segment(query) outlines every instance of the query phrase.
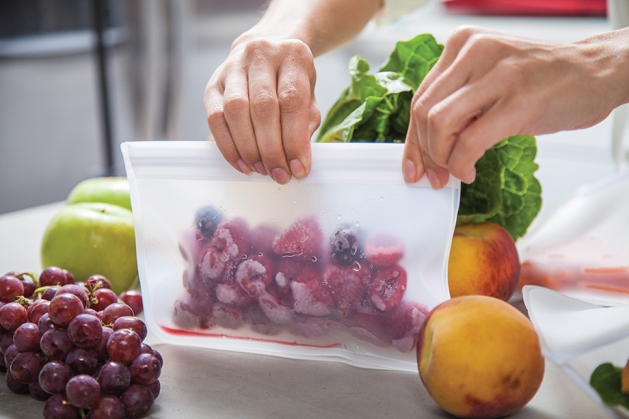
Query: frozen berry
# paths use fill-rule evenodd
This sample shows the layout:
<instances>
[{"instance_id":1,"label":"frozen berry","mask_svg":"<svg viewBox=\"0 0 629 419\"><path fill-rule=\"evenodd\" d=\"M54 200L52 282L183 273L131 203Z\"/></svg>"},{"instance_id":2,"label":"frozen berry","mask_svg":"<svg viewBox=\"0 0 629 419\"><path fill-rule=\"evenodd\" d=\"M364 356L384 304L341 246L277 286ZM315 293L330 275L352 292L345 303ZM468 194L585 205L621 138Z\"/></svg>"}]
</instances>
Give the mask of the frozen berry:
<instances>
[{"instance_id":1,"label":"frozen berry","mask_svg":"<svg viewBox=\"0 0 629 419\"><path fill-rule=\"evenodd\" d=\"M326 267L324 272L323 283L330 291L337 307L341 315L347 315L356 310L364 299L367 287L369 283L371 272L368 268L359 264L344 267L331 264Z\"/></svg>"},{"instance_id":2,"label":"frozen berry","mask_svg":"<svg viewBox=\"0 0 629 419\"><path fill-rule=\"evenodd\" d=\"M332 236L330 241L332 260L336 263L343 266L349 266L355 261L360 254L356 229L352 228L344 228L336 231Z\"/></svg>"},{"instance_id":3,"label":"frozen berry","mask_svg":"<svg viewBox=\"0 0 629 419\"><path fill-rule=\"evenodd\" d=\"M282 258L277 265L276 270L277 271L274 277L274 282L280 289L285 291L290 292L290 282L296 278L300 274L304 267L303 262L292 258Z\"/></svg>"},{"instance_id":4,"label":"frozen berry","mask_svg":"<svg viewBox=\"0 0 629 419\"><path fill-rule=\"evenodd\" d=\"M271 278L274 272L273 269L273 261L267 256L260 256L254 255L254 256L241 262L236 268L235 277L236 282L250 295L255 296L264 291L271 281Z\"/></svg>"},{"instance_id":5,"label":"frozen berry","mask_svg":"<svg viewBox=\"0 0 629 419\"><path fill-rule=\"evenodd\" d=\"M314 269L308 267L304 269L296 279L290 284L294 300L294 308L295 312L307 315L318 316L326 316L331 314L331 309L334 305L334 301L327 287L324 286L321 274Z\"/></svg>"},{"instance_id":6,"label":"frozen berry","mask_svg":"<svg viewBox=\"0 0 629 419\"><path fill-rule=\"evenodd\" d=\"M264 313L259 305L256 304L249 307L243 311L243 317L246 323L250 325L252 330L257 333L265 335L275 335L280 333L281 329L278 325L274 324L270 320Z\"/></svg>"},{"instance_id":7,"label":"frozen berry","mask_svg":"<svg viewBox=\"0 0 629 419\"><path fill-rule=\"evenodd\" d=\"M211 325L209 320L209 316L199 314L192 310L188 302L180 300L176 300L174 305L173 316L173 320L174 324L183 329L188 330L193 330L197 328L204 329L208 329Z\"/></svg>"},{"instance_id":8,"label":"frozen berry","mask_svg":"<svg viewBox=\"0 0 629 419\"><path fill-rule=\"evenodd\" d=\"M231 329L239 329L243 324L243 316L241 310L237 307L231 306L221 303L216 303L212 309L212 323L224 328Z\"/></svg>"},{"instance_id":9,"label":"frozen berry","mask_svg":"<svg viewBox=\"0 0 629 419\"><path fill-rule=\"evenodd\" d=\"M302 336L306 338L321 338L329 335L334 329L340 325L339 323L331 319L306 316L296 316L293 322L289 326L288 328L291 333L298 336Z\"/></svg>"},{"instance_id":10,"label":"frozen berry","mask_svg":"<svg viewBox=\"0 0 629 419\"><path fill-rule=\"evenodd\" d=\"M210 246L203 256L198 268L200 276L206 286L210 286L215 283L229 280L235 269L235 262L231 260L228 254L214 246Z\"/></svg>"},{"instance_id":11,"label":"frozen berry","mask_svg":"<svg viewBox=\"0 0 629 419\"><path fill-rule=\"evenodd\" d=\"M294 312L292 308L281 303L282 302L272 295L268 293L264 293L258 297L258 302L261 309L268 319L275 324L282 325L290 324L293 320Z\"/></svg>"},{"instance_id":12,"label":"frozen berry","mask_svg":"<svg viewBox=\"0 0 629 419\"><path fill-rule=\"evenodd\" d=\"M401 352L409 352L415 348L419 334L419 331L425 320L428 314L427 308L417 303L407 302L402 302L392 310L381 316L381 321L389 337L392 346Z\"/></svg>"},{"instance_id":13,"label":"frozen berry","mask_svg":"<svg viewBox=\"0 0 629 419\"><path fill-rule=\"evenodd\" d=\"M273 245L273 249L276 254L283 257L298 257L301 259L316 261L321 255L321 248L323 241L323 234L317 220L313 217L297 220L289 228L274 239Z\"/></svg>"},{"instance_id":14,"label":"frozen berry","mask_svg":"<svg viewBox=\"0 0 629 419\"><path fill-rule=\"evenodd\" d=\"M402 241L398 238L390 235L382 234L376 234L371 236L366 240L364 252L367 259L374 267L386 267L396 265L402 258L404 254L404 247Z\"/></svg>"},{"instance_id":15,"label":"frozen berry","mask_svg":"<svg viewBox=\"0 0 629 419\"><path fill-rule=\"evenodd\" d=\"M243 219L237 218L224 221L218 225L210 243L230 259L237 262L241 260L243 255L249 255L251 250L250 233L247 224Z\"/></svg>"},{"instance_id":16,"label":"frozen berry","mask_svg":"<svg viewBox=\"0 0 629 419\"><path fill-rule=\"evenodd\" d=\"M406 289L407 279L406 271L400 266L380 268L374 272L372 282L368 289L368 294L371 304L378 310L382 312L387 311L395 307L402 299Z\"/></svg>"},{"instance_id":17,"label":"frozen berry","mask_svg":"<svg viewBox=\"0 0 629 419\"><path fill-rule=\"evenodd\" d=\"M222 216L220 212L211 206L206 206L201 208L196 212L195 217L195 226L199 233L207 240L211 239L215 232L217 227L222 220Z\"/></svg>"},{"instance_id":18,"label":"frozen berry","mask_svg":"<svg viewBox=\"0 0 629 419\"><path fill-rule=\"evenodd\" d=\"M224 304L232 306L240 306L245 307L255 303L255 300L239 285L233 281L228 281L216 285L215 293L217 301Z\"/></svg>"}]
</instances>

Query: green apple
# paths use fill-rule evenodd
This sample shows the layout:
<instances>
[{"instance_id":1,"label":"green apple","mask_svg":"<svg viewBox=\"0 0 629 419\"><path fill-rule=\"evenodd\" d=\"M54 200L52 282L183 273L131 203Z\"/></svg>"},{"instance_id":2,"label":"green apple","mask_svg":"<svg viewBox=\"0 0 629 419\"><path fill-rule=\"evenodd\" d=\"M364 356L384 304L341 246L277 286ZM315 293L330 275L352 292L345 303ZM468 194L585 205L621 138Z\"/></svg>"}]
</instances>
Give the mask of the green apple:
<instances>
[{"instance_id":1,"label":"green apple","mask_svg":"<svg viewBox=\"0 0 629 419\"><path fill-rule=\"evenodd\" d=\"M50 221L44 234L41 249L41 259L43 267L58 266L71 272L77 281L83 281L92 275L101 274L110 280L113 291L118 294L130 288L138 276L134 228L132 212L126 208L106 203L77 203L64 206Z\"/></svg>"},{"instance_id":2,"label":"green apple","mask_svg":"<svg viewBox=\"0 0 629 419\"><path fill-rule=\"evenodd\" d=\"M99 177L84 180L75 186L70 193L67 199L67 204L72 204L82 202L102 202L120 206L131 210L131 206L128 180L124 177Z\"/></svg>"}]
</instances>

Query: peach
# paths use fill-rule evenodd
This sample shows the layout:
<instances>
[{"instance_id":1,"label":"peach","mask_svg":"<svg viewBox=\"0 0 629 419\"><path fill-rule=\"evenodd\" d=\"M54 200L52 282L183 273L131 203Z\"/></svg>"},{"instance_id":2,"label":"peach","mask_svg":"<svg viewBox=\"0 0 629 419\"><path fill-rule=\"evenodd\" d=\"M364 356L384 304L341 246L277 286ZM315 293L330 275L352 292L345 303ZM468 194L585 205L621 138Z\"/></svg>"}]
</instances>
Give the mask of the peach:
<instances>
[{"instance_id":1,"label":"peach","mask_svg":"<svg viewBox=\"0 0 629 419\"><path fill-rule=\"evenodd\" d=\"M498 298L505 301L511 297L517 286L520 274L520 263L515 243L507 230L497 224L489 222L458 225L454 232L448 264L448 277L449 287L451 298L466 295L484 295Z\"/></svg>"},{"instance_id":2,"label":"peach","mask_svg":"<svg viewBox=\"0 0 629 419\"><path fill-rule=\"evenodd\" d=\"M526 316L509 304L496 298L484 296L462 296L447 301L439 305L430 312L419 333L417 352L419 375L427 390L436 403L447 412L461 418L493 418L513 413L527 404L537 392L543 379L545 365L536 331Z\"/></svg>"}]
</instances>

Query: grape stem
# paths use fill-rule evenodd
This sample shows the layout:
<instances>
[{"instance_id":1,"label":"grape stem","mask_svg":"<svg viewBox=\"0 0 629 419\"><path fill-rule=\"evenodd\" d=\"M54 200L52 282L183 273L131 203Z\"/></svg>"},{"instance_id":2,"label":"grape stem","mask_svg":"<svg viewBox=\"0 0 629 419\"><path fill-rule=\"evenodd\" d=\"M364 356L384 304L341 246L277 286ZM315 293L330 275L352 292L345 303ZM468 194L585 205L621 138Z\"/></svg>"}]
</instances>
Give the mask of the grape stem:
<instances>
[{"instance_id":1,"label":"grape stem","mask_svg":"<svg viewBox=\"0 0 629 419\"><path fill-rule=\"evenodd\" d=\"M15 275L16 277L25 276L29 276L32 280L35 285L35 287L39 287L39 284L38 277L35 273L31 272L22 272Z\"/></svg>"},{"instance_id":2,"label":"grape stem","mask_svg":"<svg viewBox=\"0 0 629 419\"><path fill-rule=\"evenodd\" d=\"M56 285L50 285L52 286L48 286L40 287L36 288L33 294L35 296L40 295L38 294L43 294L46 290Z\"/></svg>"},{"instance_id":3,"label":"grape stem","mask_svg":"<svg viewBox=\"0 0 629 419\"><path fill-rule=\"evenodd\" d=\"M16 296L15 298L15 302L20 304L24 307L27 307L33 303L25 297L23 296Z\"/></svg>"}]
</instances>

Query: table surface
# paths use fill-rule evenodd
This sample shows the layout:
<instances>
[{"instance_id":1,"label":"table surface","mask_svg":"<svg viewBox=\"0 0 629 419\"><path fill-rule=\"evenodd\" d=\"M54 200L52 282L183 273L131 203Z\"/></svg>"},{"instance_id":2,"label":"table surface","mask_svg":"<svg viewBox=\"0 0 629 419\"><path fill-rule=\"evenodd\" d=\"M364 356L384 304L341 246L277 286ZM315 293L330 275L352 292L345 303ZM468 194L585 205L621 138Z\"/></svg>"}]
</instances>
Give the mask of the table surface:
<instances>
[{"instance_id":1,"label":"table surface","mask_svg":"<svg viewBox=\"0 0 629 419\"><path fill-rule=\"evenodd\" d=\"M164 358L164 367L160 378L162 390L151 413L150 418L196 417L239 418L262 417L285 418L346 418L350 417L373 418L393 417L400 418L449 418L431 399L416 373L364 369L329 361L307 361L231 352L184 347L162 344L152 334L146 340L159 350ZM0 273L12 270L40 271L39 247L46 224L64 203L56 203L21 211L0 215ZM541 388L531 402L512 417L517 419L538 418L606 418L606 413L557 367L547 362L545 375ZM28 418L41 417L43 402L36 401L28 396L12 394L1 379L0 384L0 418Z\"/></svg>"}]
</instances>

